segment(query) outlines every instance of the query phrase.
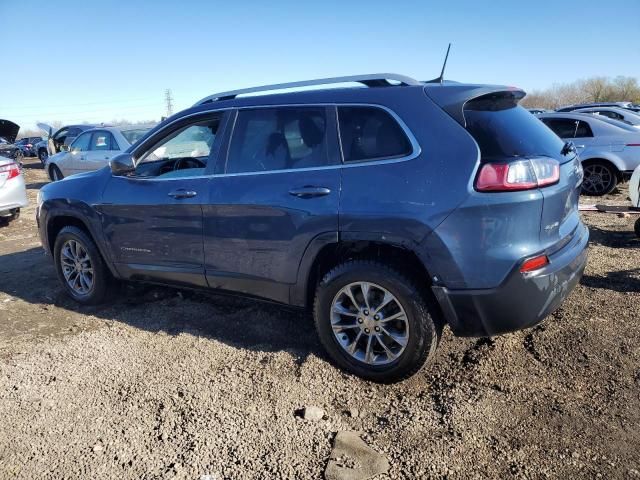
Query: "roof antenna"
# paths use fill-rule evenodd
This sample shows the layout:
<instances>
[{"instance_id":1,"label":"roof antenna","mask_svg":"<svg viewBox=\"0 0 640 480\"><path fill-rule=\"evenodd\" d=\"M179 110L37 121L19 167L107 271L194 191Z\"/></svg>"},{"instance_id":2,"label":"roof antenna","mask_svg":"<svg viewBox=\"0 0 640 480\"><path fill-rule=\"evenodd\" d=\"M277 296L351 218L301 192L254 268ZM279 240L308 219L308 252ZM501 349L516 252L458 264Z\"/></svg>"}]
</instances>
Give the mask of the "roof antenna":
<instances>
[{"instance_id":1,"label":"roof antenna","mask_svg":"<svg viewBox=\"0 0 640 480\"><path fill-rule=\"evenodd\" d=\"M434 79L430 80L424 83L438 83L443 84L444 80L444 74L449 54L451 46L451 43L449 43L448 46L443 65L440 76Z\"/></svg>"}]
</instances>

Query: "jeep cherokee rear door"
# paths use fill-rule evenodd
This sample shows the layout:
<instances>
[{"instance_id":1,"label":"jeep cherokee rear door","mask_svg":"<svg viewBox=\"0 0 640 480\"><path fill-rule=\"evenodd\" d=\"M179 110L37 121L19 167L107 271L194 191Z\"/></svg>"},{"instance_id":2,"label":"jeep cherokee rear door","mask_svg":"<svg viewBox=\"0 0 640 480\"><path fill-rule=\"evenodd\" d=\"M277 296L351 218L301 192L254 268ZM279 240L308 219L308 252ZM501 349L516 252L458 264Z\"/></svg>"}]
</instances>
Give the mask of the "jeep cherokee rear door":
<instances>
[{"instance_id":1,"label":"jeep cherokee rear door","mask_svg":"<svg viewBox=\"0 0 640 480\"><path fill-rule=\"evenodd\" d=\"M215 175L211 183L209 202L204 207L204 242L206 278L211 287L241 292L284 302L289 302L289 288L296 280L299 265L306 248L314 237L327 232L337 232L341 175L337 141L335 111L332 107L316 106L248 108L237 111L232 134L227 149L228 155L219 175Z\"/></svg>"}]
</instances>

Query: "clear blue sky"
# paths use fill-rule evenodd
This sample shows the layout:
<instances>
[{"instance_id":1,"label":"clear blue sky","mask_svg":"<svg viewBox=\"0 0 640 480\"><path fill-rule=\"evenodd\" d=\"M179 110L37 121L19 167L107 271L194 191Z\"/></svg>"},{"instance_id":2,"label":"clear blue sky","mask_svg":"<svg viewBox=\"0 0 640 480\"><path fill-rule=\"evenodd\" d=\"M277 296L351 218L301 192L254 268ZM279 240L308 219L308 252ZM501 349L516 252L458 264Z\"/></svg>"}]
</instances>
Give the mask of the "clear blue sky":
<instances>
[{"instance_id":1,"label":"clear blue sky","mask_svg":"<svg viewBox=\"0 0 640 480\"><path fill-rule=\"evenodd\" d=\"M640 77L640 0L518 2L514 1L332 1L217 1L0 0L0 40L3 56L0 78L0 116L30 128L39 120L64 122L157 119L164 113L164 90L172 89L176 111L213 92L263 84L360 73L399 72L422 80L438 76L447 42L453 43L446 76L454 80L515 85L530 90L596 75Z\"/></svg>"}]
</instances>

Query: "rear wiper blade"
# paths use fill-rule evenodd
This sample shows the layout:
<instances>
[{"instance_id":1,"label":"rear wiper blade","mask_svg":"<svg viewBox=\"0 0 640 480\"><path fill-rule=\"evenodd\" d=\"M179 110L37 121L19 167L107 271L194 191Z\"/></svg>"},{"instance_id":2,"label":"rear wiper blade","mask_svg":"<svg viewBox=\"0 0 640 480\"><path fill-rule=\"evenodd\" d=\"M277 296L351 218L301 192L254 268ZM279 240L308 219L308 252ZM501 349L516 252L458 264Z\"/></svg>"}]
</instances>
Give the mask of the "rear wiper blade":
<instances>
[{"instance_id":1,"label":"rear wiper blade","mask_svg":"<svg viewBox=\"0 0 640 480\"><path fill-rule=\"evenodd\" d=\"M568 154L571 152L577 153L577 149L572 141L566 141L564 145L560 152L563 156Z\"/></svg>"}]
</instances>

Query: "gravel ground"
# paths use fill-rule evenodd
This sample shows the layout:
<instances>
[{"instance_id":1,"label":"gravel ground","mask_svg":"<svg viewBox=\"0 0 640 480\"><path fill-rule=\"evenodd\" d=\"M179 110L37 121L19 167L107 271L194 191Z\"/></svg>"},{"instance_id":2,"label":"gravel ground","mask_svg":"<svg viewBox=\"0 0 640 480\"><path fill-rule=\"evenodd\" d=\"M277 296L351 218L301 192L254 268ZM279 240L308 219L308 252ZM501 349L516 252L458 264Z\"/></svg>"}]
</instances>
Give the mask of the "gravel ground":
<instances>
[{"instance_id":1,"label":"gravel ground","mask_svg":"<svg viewBox=\"0 0 640 480\"><path fill-rule=\"evenodd\" d=\"M640 242L632 233L634 219L596 213L584 214L591 231L590 260L583 281L560 310L534 329L489 339L457 339L446 330L434 363L406 382L388 386L368 383L340 372L329 363L317 340L310 316L267 304L207 294L144 286L127 286L117 302L104 307L79 307L68 300L58 286L52 265L40 249L34 218L35 196L47 178L35 159L27 161L26 175L32 204L20 219L0 229L0 478L321 478L328 461L334 436L339 430L359 431L369 446L389 458L390 471L376 478L640 478ZM303 420L300 411L311 405L325 410L323 420ZM604 202L626 204L626 192L608 196Z\"/></svg>"}]
</instances>

